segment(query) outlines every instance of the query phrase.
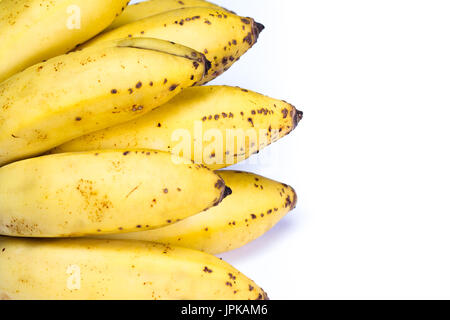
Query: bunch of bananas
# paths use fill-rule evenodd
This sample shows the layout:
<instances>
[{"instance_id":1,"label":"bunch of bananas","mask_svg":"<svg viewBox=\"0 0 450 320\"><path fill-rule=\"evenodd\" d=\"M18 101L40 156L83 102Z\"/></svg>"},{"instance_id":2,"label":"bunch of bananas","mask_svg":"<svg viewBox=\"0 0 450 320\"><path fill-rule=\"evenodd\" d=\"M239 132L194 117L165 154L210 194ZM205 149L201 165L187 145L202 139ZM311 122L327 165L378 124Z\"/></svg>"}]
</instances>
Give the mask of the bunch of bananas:
<instances>
[{"instance_id":1,"label":"bunch of bananas","mask_svg":"<svg viewBox=\"0 0 450 320\"><path fill-rule=\"evenodd\" d=\"M294 189L284 184L250 173L219 170L243 160L295 129L303 114L291 105L245 89L223 86L201 86L223 73L254 45L264 27L250 18L243 17L203 0L151 0L128 6L128 0L111 0L107 6L100 0L0 0L0 182L0 299L267 299L266 293L251 280L214 255L241 247L264 234L296 205L297 197Z\"/></svg>"}]
</instances>

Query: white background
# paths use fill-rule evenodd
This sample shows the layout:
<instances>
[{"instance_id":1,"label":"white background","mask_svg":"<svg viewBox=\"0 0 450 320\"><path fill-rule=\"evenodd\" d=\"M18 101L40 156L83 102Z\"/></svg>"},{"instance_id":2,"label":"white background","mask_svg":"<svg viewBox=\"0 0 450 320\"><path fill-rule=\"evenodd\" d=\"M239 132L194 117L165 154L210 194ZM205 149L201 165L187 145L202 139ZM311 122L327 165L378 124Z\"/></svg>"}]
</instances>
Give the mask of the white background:
<instances>
[{"instance_id":1,"label":"white background","mask_svg":"<svg viewBox=\"0 0 450 320\"><path fill-rule=\"evenodd\" d=\"M297 0L216 0L215 2L242 15L253 17L267 26L256 46L227 72L212 83L240 86L291 102L304 112L304 119L294 133L269 148L262 156L273 155L264 165L240 165L236 168L254 172L295 186L300 198L298 207L269 233L243 248L221 256L254 280L266 290L272 299L335 299L450 298L450 124L450 1L379 0L375 1Z\"/></svg>"}]
</instances>

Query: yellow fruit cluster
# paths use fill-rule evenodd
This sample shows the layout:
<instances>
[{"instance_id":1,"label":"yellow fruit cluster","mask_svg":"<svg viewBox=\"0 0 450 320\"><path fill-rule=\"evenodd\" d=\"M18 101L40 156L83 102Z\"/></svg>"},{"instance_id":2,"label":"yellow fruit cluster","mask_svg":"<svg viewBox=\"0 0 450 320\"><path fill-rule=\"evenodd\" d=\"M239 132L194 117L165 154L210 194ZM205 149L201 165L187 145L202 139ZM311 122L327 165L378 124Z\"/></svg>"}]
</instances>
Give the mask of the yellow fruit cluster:
<instances>
[{"instance_id":1,"label":"yellow fruit cluster","mask_svg":"<svg viewBox=\"0 0 450 320\"><path fill-rule=\"evenodd\" d=\"M255 44L264 26L204 0L150 0L128 6L128 0L112 0L107 7L101 0L0 0L0 183L0 299L267 299L266 293L251 280L214 255L241 247L266 233L297 204L297 194L290 186L254 174L222 169L246 159L294 130L303 114L288 103L237 87L219 86L201 86L224 72Z\"/></svg>"}]
</instances>

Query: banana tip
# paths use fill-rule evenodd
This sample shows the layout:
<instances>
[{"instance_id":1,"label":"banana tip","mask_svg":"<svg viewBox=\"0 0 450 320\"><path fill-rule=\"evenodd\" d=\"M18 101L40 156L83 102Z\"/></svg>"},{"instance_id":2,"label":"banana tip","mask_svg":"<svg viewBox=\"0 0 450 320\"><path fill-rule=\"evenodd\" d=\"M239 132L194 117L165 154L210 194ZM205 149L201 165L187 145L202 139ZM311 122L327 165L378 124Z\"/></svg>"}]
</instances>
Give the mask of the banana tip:
<instances>
[{"instance_id":1,"label":"banana tip","mask_svg":"<svg viewBox=\"0 0 450 320\"><path fill-rule=\"evenodd\" d=\"M253 26L253 31L255 42L258 40L260 34L265 28L266 27L262 24L258 22L254 21Z\"/></svg>"},{"instance_id":2,"label":"banana tip","mask_svg":"<svg viewBox=\"0 0 450 320\"><path fill-rule=\"evenodd\" d=\"M226 186L225 189L224 193L223 198L225 198L232 194L232 189L230 187Z\"/></svg>"},{"instance_id":3,"label":"banana tip","mask_svg":"<svg viewBox=\"0 0 450 320\"><path fill-rule=\"evenodd\" d=\"M221 194L219 198L213 206L217 206L227 197L232 194L232 190L230 187L226 186L224 181L222 180L224 179L220 179L216 185L217 186L222 188L222 190Z\"/></svg>"},{"instance_id":4,"label":"banana tip","mask_svg":"<svg viewBox=\"0 0 450 320\"><path fill-rule=\"evenodd\" d=\"M299 110L296 109L295 122L296 125L298 125L298 124L303 118L303 112Z\"/></svg>"},{"instance_id":5,"label":"banana tip","mask_svg":"<svg viewBox=\"0 0 450 320\"><path fill-rule=\"evenodd\" d=\"M298 201L298 197L296 192L292 187L293 193L293 200L291 206L291 210L295 209L297 205Z\"/></svg>"},{"instance_id":6,"label":"banana tip","mask_svg":"<svg viewBox=\"0 0 450 320\"><path fill-rule=\"evenodd\" d=\"M211 61L210 61L205 57L204 56L205 66L205 75L208 74L209 70L212 68L212 64Z\"/></svg>"},{"instance_id":7,"label":"banana tip","mask_svg":"<svg viewBox=\"0 0 450 320\"><path fill-rule=\"evenodd\" d=\"M265 28L265 27L262 23L256 22L255 23L256 27L259 33L263 31Z\"/></svg>"},{"instance_id":8,"label":"banana tip","mask_svg":"<svg viewBox=\"0 0 450 320\"><path fill-rule=\"evenodd\" d=\"M293 106L294 111L293 120L293 126L294 130L298 125L299 123L303 118L303 112L299 110L294 107Z\"/></svg>"},{"instance_id":9,"label":"banana tip","mask_svg":"<svg viewBox=\"0 0 450 320\"><path fill-rule=\"evenodd\" d=\"M262 293L260 293L258 299L256 300L270 300L270 299L267 293L262 289L261 288Z\"/></svg>"}]
</instances>

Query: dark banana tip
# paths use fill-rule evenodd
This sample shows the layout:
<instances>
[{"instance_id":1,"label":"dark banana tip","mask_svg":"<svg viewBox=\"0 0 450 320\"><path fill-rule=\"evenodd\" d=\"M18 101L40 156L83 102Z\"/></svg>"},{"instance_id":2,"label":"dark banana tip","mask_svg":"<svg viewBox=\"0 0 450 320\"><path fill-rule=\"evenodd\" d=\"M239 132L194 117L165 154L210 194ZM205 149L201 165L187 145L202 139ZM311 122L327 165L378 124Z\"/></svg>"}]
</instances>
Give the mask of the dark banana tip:
<instances>
[{"instance_id":1,"label":"dark banana tip","mask_svg":"<svg viewBox=\"0 0 450 320\"><path fill-rule=\"evenodd\" d=\"M294 129L298 126L299 122L303 119L303 112L299 110L298 110L294 107L293 125Z\"/></svg>"},{"instance_id":2,"label":"dark banana tip","mask_svg":"<svg viewBox=\"0 0 450 320\"><path fill-rule=\"evenodd\" d=\"M197 61L199 62L203 62L204 66L204 72L203 77L205 78L208 74L209 70L213 67L212 66L211 60L210 62L205 55L206 54L201 53L201 59Z\"/></svg>"},{"instance_id":3,"label":"dark banana tip","mask_svg":"<svg viewBox=\"0 0 450 320\"><path fill-rule=\"evenodd\" d=\"M212 65L211 61L209 61L206 57L204 58L205 64L205 75L207 75L209 71L212 67Z\"/></svg>"},{"instance_id":4,"label":"dark banana tip","mask_svg":"<svg viewBox=\"0 0 450 320\"><path fill-rule=\"evenodd\" d=\"M261 288L262 294L261 292L256 300L270 300L270 298L269 298L267 293L262 289Z\"/></svg>"},{"instance_id":5,"label":"dark banana tip","mask_svg":"<svg viewBox=\"0 0 450 320\"><path fill-rule=\"evenodd\" d=\"M227 187L223 179L221 178L216 182L215 186L216 188L221 190L221 193L219 197L215 203L214 202L213 206L218 206L223 200L224 199L231 194L232 191L231 188Z\"/></svg>"},{"instance_id":6,"label":"dark banana tip","mask_svg":"<svg viewBox=\"0 0 450 320\"><path fill-rule=\"evenodd\" d=\"M222 198L225 198L231 195L232 193L232 189L230 187L226 186L225 189L224 193L224 197Z\"/></svg>"},{"instance_id":7,"label":"dark banana tip","mask_svg":"<svg viewBox=\"0 0 450 320\"><path fill-rule=\"evenodd\" d=\"M298 197L296 192L292 187L293 194L293 198L292 202L291 207L290 209L292 210L296 208L298 201Z\"/></svg>"},{"instance_id":8,"label":"dark banana tip","mask_svg":"<svg viewBox=\"0 0 450 320\"><path fill-rule=\"evenodd\" d=\"M253 25L252 30L254 38L254 42L256 42L258 39L260 34L265 28L265 26L259 22L253 21Z\"/></svg>"},{"instance_id":9,"label":"dark banana tip","mask_svg":"<svg viewBox=\"0 0 450 320\"><path fill-rule=\"evenodd\" d=\"M255 24L258 31L260 34L265 28L265 26L264 25L260 23L255 21Z\"/></svg>"}]
</instances>

